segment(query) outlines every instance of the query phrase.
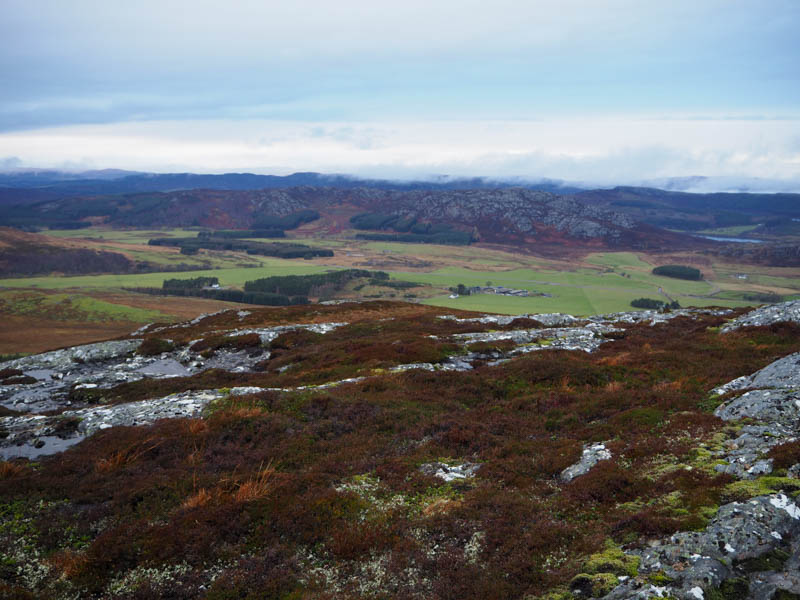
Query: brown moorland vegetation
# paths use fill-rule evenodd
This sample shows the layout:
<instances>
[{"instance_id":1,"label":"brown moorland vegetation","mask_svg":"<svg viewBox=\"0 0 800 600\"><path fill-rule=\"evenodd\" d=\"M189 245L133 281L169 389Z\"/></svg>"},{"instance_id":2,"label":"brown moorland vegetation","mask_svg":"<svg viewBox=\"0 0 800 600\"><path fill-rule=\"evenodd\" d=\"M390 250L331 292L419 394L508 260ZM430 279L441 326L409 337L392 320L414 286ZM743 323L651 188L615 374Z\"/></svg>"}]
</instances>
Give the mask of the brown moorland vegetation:
<instances>
[{"instance_id":1,"label":"brown moorland vegetation","mask_svg":"<svg viewBox=\"0 0 800 600\"><path fill-rule=\"evenodd\" d=\"M800 349L800 327L784 323L719 335L722 316L679 317L659 325L635 324L594 352L545 350L467 372L385 371L392 364L440 360L455 351L446 335L492 327L438 319L446 310L394 302L256 310L241 320L233 311L202 320L194 329L176 327L154 334L182 344L229 329L317 321L349 322L332 334L287 333L273 341L263 372L244 374L210 371L198 376L127 384L114 389L120 399L131 400L191 389L253 385L285 387L369 374L364 380L327 389L231 396L211 406L204 420L166 420L147 427L118 427L100 432L62 454L34 462L0 463L0 548L8 559L0 565L0 594L23 596L30 584L21 561L28 555L47 565L35 584L52 598L78 591L82 597L171 598L366 598L498 599L532 597L565 588L592 555L611 545L635 547L650 537L704 527L732 477L715 473L712 462L698 447L723 443L736 432L711 414L710 389ZM567 484L557 475L580 456L582 444L604 441L614 457ZM445 482L418 468L433 461L480 463L475 478ZM796 460L797 447L788 444L773 450L778 461ZM15 540L24 540L28 554L14 549Z\"/></svg>"}]
</instances>

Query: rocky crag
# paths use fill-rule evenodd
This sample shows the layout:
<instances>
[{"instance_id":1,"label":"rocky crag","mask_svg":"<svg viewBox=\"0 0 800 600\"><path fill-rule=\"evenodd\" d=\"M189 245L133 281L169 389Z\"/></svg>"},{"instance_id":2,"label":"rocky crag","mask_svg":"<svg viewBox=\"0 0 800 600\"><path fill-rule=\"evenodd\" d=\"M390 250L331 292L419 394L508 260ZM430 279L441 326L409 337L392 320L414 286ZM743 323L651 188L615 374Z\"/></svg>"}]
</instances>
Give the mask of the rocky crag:
<instances>
[{"instance_id":1,"label":"rocky crag","mask_svg":"<svg viewBox=\"0 0 800 600\"><path fill-rule=\"evenodd\" d=\"M650 548L632 553L639 561L639 578L628 579L606 596L607 600L673 597L688 600L703 600L709 590L721 590L722 597L763 599L800 597L800 505L784 494L773 494L723 505L704 531L680 533L653 543ZM737 435L711 454L718 460L714 470L753 482L749 489L759 490L759 478L773 473L773 459L768 456L772 448L797 441L800 433L800 352L782 358L751 375L742 376L712 390L712 397L728 397L713 413L721 419L736 425ZM800 322L800 302L795 301L761 308L736 318L722 328L723 335L747 327L765 326L788 321ZM788 478L800 479L800 461L782 470ZM800 489L800 485L789 484L791 489Z\"/></svg>"},{"instance_id":2,"label":"rocky crag","mask_svg":"<svg viewBox=\"0 0 800 600\"><path fill-rule=\"evenodd\" d=\"M460 190L386 190L367 188L333 188L303 186L284 189L237 191L193 190L110 197L92 204L97 217L103 217L110 224L119 226L152 227L200 226L218 228L250 228L266 217L281 217L309 209L315 210L337 223L336 227L350 227L346 222L339 222L341 215L352 216L362 213L398 214L424 222L449 224L460 230L475 232L482 241L501 243L523 244L531 242L559 244L563 243L605 245L611 247L649 248L702 247L711 243L643 224L622 213L582 201L572 196L519 188ZM68 198L26 210L40 211L42 216L86 214L86 199Z\"/></svg>"}]
</instances>

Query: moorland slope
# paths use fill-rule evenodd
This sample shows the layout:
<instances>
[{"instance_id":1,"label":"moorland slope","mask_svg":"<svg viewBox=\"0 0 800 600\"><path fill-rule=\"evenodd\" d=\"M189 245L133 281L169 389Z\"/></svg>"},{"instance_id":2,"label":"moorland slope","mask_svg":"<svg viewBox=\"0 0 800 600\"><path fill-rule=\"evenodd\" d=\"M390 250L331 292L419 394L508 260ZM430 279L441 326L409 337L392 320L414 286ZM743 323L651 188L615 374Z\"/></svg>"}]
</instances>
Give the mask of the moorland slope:
<instances>
[{"instance_id":1,"label":"moorland slope","mask_svg":"<svg viewBox=\"0 0 800 600\"><path fill-rule=\"evenodd\" d=\"M800 305L796 301L753 311L717 309L624 313L584 318L553 314L500 317L404 303L351 303L224 311L182 323L148 325L119 340L29 356L0 364L0 402L3 408L0 474L0 593L15 597L180 598L561 598L792 598L800 594L797 572L800 537L798 412Z\"/></svg>"}]
</instances>

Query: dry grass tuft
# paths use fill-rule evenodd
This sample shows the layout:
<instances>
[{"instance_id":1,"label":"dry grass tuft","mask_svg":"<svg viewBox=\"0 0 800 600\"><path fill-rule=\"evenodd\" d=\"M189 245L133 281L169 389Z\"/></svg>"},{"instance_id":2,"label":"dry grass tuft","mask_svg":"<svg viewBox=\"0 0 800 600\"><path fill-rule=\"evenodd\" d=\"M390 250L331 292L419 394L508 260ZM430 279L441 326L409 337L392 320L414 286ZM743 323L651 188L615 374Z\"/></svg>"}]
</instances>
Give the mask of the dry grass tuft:
<instances>
[{"instance_id":1,"label":"dry grass tuft","mask_svg":"<svg viewBox=\"0 0 800 600\"><path fill-rule=\"evenodd\" d=\"M82 571L89 560L87 556L84 552L78 552L71 550L64 550L53 555L47 560L56 570L60 572L63 578L67 579L71 579Z\"/></svg>"},{"instance_id":2,"label":"dry grass tuft","mask_svg":"<svg viewBox=\"0 0 800 600\"><path fill-rule=\"evenodd\" d=\"M135 444L125 449L117 451L107 457L101 458L95 462L94 468L97 473L108 473L119 469L126 465L134 462L140 457L151 450L155 449L161 442L150 444L154 438L148 438L140 444Z\"/></svg>"},{"instance_id":3,"label":"dry grass tuft","mask_svg":"<svg viewBox=\"0 0 800 600\"><path fill-rule=\"evenodd\" d=\"M214 495L205 488L201 488L198 492L187 498L181 505L181 509L189 510L204 506L208 504L212 500Z\"/></svg>"},{"instance_id":4,"label":"dry grass tuft","mask_svg":"<svg viewBox=\"0 0 800 600\"><path fill-rule=\"evenodd\" d=\"M0 480L9 478L17 476L22 474L26 469L26 467L20 464L8 461L0 461Z\"/></svg>"},{"instance_id":5,"label":"dry grass tuft","mask_svg":"<svg viewBox=\"0 0 800 600\"><path fill-rule=\"evenodd\" d=\"M262 465L254 476L240 484L234 495L234 499L238 502L247 502L257 500L263 498L269 494L272 488L271 481L275 471L270 461L266 467Z\"/></svg>"},{"instance_id":6,"label":"dry grass tuft","mask_svg":"<svg viewBox=\"0 0 800 600\"><path fill-rule=\"evenodd\" d=\"M445 498L440 498L422 508L422 513L424 516L441 515L445 514L458 507L463 503L458 500L452 500Z\"/></svg>"},{"instance_id":7,"label":"dry grass tuft","mask_svg":"<svg viewBox=\"0 0 800 600\"><path fill-rule=\"evenodd\" d=\"M192 419L188 421L187 428L189 433L193 435L198 435L207 432L209 428L207 423L202 419Z\"/></svg>"},{"instance_id":8,"label":"dry grass tuft","mask_svg":"<svg viewBox=\"0 0 800 600\"><path fill-rule=\"evenodd\" d=\"M240 419L259 417L263 415L266 411L263 407L253 406L241 406L235 408L230 411L230 415L236 418L242 418Z\"/></svg>"},{"instance_id":9,"label":"dry grass tuft","mask_svg":"<svg viewBox=\"0 0 800 600\"><path fill-rule=\"evenodd\" d=\"M673 381L665 381L658 383L653 386L653 390L659 392L673 391L677 391L681 389L685 381L684 379L680 379Z\"/></svg>"}]
</instances>

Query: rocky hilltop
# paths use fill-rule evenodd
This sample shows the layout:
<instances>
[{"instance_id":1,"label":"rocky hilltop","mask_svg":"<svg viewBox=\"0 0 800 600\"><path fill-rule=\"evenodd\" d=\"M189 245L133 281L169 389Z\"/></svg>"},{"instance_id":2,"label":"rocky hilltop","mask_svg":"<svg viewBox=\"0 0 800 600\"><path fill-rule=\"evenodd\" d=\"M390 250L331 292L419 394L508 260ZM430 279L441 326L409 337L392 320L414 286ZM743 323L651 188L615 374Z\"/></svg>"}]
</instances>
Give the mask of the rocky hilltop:
<instances>
[{"instance_id":1,"label":"rocky hilltop","mask_svg":"<svg viewBox=\"0 0 800 600\"><path fill-rule=\"evenodd\" d=\"M51 351L0 364L0 595L10 597L187 598L273 597L278 598L581 598L780 599L800 596L800 440L800 301L752 310L684 309L668 312L640 311L579 318L563 314L496 316L400 303L349 303L219 312L176 324L150 324L122 339Z\"/></svg>"},{"instance_id":2,"label":"rocky hilltop","mask_svg":"<svg viewBox=\"0 0 800 600\"><path fill-rule=\"evenodd\" d=\"M370 188L337 188L302 186L285 189L245 190L192 190L87 198L68 198L19 208L31 222L75 223L87 218L125 227L175 227L198 226L217 228L250 228L265 218L288 215L310 209L319 211L328 227L350 227L347 218L362 213L398 214L431 223L448 224L465 231L472 231L483 241L511 244L588 244L620 248L670 248L703 246L703 241L639 223L627 215L581 201L572 196L519 188L460 190L386 190Z\"/></svg>"}]
</instances>

